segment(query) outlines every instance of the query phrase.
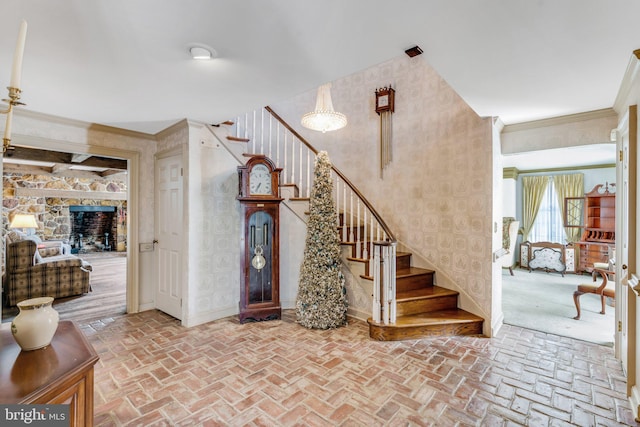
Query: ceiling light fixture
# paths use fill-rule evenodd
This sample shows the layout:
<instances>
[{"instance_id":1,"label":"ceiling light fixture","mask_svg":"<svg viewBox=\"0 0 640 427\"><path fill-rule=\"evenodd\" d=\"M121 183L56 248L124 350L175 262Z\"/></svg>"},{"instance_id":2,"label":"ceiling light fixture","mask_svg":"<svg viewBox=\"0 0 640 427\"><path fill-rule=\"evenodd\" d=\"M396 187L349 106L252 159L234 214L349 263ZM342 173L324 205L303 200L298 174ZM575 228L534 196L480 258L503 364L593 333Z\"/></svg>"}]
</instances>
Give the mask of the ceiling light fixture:
<instances>
[{"instance_id":1,"label":"ceiling light fixture","mask_svg":"<svg viewBox=\"0 0 640 427\"><path fill-rule=\"evenodd\" d=\"M347 125L347 119L344 114L334 111L331 98L330 90L331 84L325 84L318 88L315 111L303 115L301 122L302 126L309 129L324 132L341 129Z\"/></svg>"},{"instance_id":2,"label":"ceiling light fixture","mask_svg":"<svg viewBox=\"0 0 640 427\"><path fill-rule=\"evenodd\" d=\"M207 48L198 46L195 46L190 48L190 53L193 59L200 60L206 60L210 59L214 56L212 52L212 51Z\"/></svg>"}]
</instances>

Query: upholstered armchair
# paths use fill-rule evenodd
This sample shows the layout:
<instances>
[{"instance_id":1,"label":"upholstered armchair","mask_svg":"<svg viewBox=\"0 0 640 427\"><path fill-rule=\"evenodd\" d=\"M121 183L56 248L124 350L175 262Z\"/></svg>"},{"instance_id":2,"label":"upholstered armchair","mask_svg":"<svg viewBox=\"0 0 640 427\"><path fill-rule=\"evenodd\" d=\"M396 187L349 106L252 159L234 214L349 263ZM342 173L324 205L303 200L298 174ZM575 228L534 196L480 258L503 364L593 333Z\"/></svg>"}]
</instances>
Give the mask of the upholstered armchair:
<instances>
[{"instance_id":1,"label":"upholstered armchair","mask_svg":"<svg viewBox=\"0 0 640 427\"><path fill-rule=\"evenodd\" d=\"M62 247L59 242L56 250L55 245L43 245L39 249L39 244L32 240L22 240L12 243L7 243L4 287L4 291L8 305L12 306L23 300L43 296L58 298L84 294L90 291L90 273L92 268L89 263L76 256L63 253Z\"/></svg>"},{"instance_id":2,"label":"upholstered armchair","mask_svg":"<svg viewBox=\"0 0 640 427\"><path fill-rule=\"evenodd\" d=\"M511 275L513 276L513 266L515 263L515 249L518 231L520 222L515 220L513 217L503 217L503 248L508 252L501 258L502 268L508 268Z\"/></svg>"}]
</instances>

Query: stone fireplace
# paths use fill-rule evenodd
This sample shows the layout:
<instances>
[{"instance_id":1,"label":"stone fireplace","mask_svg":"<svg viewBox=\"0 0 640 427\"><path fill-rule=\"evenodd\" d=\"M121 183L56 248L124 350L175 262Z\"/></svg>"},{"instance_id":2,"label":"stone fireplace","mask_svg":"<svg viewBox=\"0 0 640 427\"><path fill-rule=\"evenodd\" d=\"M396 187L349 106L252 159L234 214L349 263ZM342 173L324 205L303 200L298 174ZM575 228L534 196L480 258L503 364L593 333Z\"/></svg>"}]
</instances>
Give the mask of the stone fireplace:
<instances>
[{"instance_id":1,"label":"stone fireplace","mask_svg":"<svg viewBox=\"0 0 640 427\"><path fill-rule=\"evenodd\" d=\"M10 172L4 169L3 180L2 220L6 232L10 217L16 213L34 213L38 224L36 234L44 240L62 240L74 245L74 249L79 253L81 241L83 252L108 250L115 251L127 251L127 200L126 175L120 174L110 175L106 177L92 176L60 176L44 173L35 174L16 171ZM83 235L80 241L79 234Z\"/></svg>"},{"instance_id":2,"label":"stone fireplace","mask_svg":"<svg viewBox=\"0 0 640 427\"><path fill-rule=\"evenodd\" d=\"M71 227L71 231L69 239L72 249L72 253L79 253L116 250L118 241L117 212L116 206L75 206L71 205L69 209Z\"/></svg>"}]
</instances>

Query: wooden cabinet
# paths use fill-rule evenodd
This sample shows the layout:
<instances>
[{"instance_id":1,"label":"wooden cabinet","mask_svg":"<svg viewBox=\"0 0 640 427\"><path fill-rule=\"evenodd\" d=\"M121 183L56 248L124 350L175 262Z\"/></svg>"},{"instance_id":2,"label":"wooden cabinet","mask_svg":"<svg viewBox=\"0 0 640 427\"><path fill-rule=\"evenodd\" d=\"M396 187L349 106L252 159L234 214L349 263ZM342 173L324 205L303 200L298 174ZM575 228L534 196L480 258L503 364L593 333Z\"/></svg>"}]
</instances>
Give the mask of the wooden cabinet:
<instances>
[{"instance_id":1,"label":"wooden cabinet","mask_svg":"<svg viewBox=\"0 0 640 427\"><path fill-rule=\"evenodd\" d=\"M575 244L579 252L578 261L578 271L583 272L592 272L594 262L607 263L610 257L613 257L612 252L615 246L615 193L609 192L609 183L604 185L599 184L590 192L585 194L584 203L584 229L580 241Z\"/></svg>"},{"instance_id":2,"label":"wooden cabinet","mask_svg":"<svg viewBox=\"0 0 640 427\"><path fill-rule=\"evenodd\" d=\"M70 426L93 426L93 421L94 365L99 360L95 351L75 324L70 321L61 321L51 344L44 348L31 351L22 351L13 338L7 322L0 330L0 397L1 403L34 404L69 404Z\"/></svg>"}]
</instances>

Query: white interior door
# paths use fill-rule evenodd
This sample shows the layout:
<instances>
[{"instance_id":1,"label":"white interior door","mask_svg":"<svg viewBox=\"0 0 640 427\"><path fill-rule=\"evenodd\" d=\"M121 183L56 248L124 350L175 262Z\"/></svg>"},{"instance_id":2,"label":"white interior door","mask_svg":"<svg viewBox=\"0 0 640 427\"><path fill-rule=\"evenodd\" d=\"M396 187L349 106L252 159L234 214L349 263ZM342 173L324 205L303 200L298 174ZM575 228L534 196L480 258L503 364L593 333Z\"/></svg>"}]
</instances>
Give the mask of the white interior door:
<instances>
[{"instance_id":1,"label":"white interior door","mask_svg":"<svg viewBox=\"0 0 640 427\"><path fill-rule=\"evenodd\" d=\"M175 155L170 157L158 158L156 162L156 189L158 206L156 210L157 262L156 308L178 319L182 320L182 264L183 202L182 155Z\"/></svg>"},{"instance_id":2,"label":"white interior door","mask_svg":"<svg viewBox=\"0 0 640 427\"><path fill-rule=\"evenodd\" d=\"M635 179L637 168L637 150L635 145L636 107L632 106L620 122L618 128L619 133L618 144L619 157L617 167L616 211L617 213L616 232L616 330L615 351L629 377L629 381L633 382L635 367L635 310L630 304L635 305L635 300L632 296L633 292L629 287L630 274L634 273L634 269L636 228L635 221L637 184Z\"/></svg>"}]
</instances>

